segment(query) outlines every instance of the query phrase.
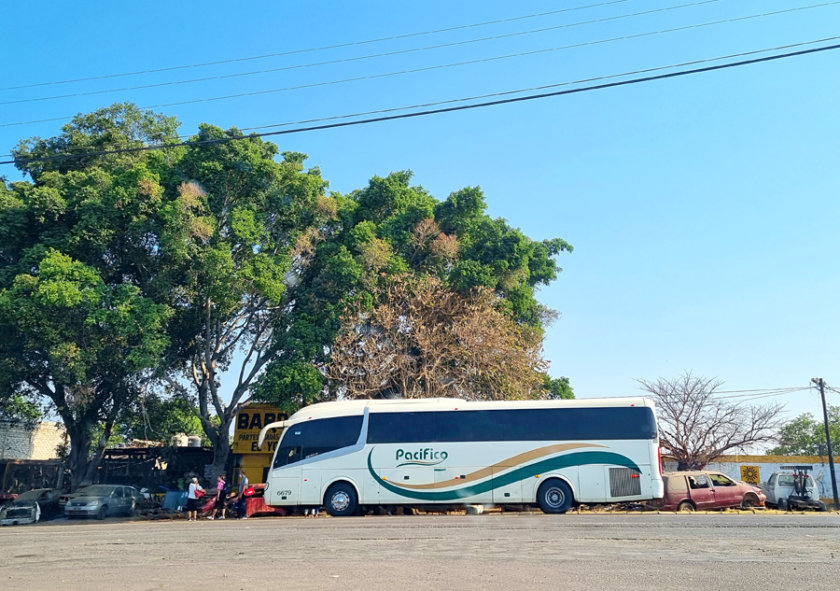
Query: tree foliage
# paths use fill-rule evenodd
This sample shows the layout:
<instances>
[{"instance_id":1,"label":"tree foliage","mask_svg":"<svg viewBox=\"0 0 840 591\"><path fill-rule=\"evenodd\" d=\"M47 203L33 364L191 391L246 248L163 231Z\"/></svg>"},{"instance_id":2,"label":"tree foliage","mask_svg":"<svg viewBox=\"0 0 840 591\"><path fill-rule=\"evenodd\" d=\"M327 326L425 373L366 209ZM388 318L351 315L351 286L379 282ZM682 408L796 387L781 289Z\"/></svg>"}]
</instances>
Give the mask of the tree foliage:
<instances>
[{"instance_id":1,"label":"tree foliage","mask_svg":"<svg viewBox=\"0 0 840 591\"><path fill-rule=\"evenodd\" d=\"M659 378L655 381L638 380L644 390L652 396L655 402L660 434L660 445L677 461L680 470L702 469L716 458L731 450L740 450L772 440L774 431L779 425L780 404L763 407L750 406L718 398L717 393L723 383L717 379L695 376L687 372L676 379Z\"/></svg>"},{"instance_id":2,"label":"tree foliage","mask_svg":"<svg viewBox=\"0 0 840 591\"><path fill-rule=\"evenodd\" d=\"M101 423L105 426L93 459L100 457L118 414L136 386L139 373L153 365L166 345L165 325L169 309L142 296L137 288L127 284L107 285L95 270L53 249L48 249L33 273L21 273L15 276L11 284L0 291L0 368L0 384L11 393L48 398L64 423L71 440L70 460L74 484L91 476L88 466L94 429Z\"/></svg>"},{"instance_id":3,"label":"tree foliage","mask_svg":"<svg viewBox=\"0 0 840 591\"><path fill-rule=\"evenodd\" d=\"M204 124L173 169L172 179L184 179L166 188L175 197L164 210L166 222L161 239L162 248L172 256L171 267L180 273L173 294L176 313L171 332L173 346L166 376L169 386L196 405L203 428L214 448L214 470L222 472L230 451L228 433L238 407L252 383L277 352L272 336L294 301L294 277L308 264L312 243L317 242L320 230L336 211L331 199L323 194L326 185L317 169L303 170L304 155L286 152L281 162L275 162L276 147L257 138L207 144L242 134L236 130L224 131ZM223 392L223 381L230 382Z\"/></svg>"},{"instance_id":4,"label":"tree foliage","mask_svg":"<svg viewBox=\"0 0 840 591\"><path fill-rule=\"evenodd\" d=\"M398 295L414 299L414 310L424 322L433 317L432 308L419 307L413 290L436 285L436 293L451 303L461 298L474 303L479 297L500 321L509 320L510 352L527 341L529 347L541 341L545 325L553 319L553 312L536 302L535 289L554 280L560 270L555 260L562 251L571 251L571 245L560 239L534 241L502 220L485 215L486 204L479 188L466 188L453 193L441 203L421 187L410 185L411 172L400 172L370 179L369 185L346 196L336 195L336 215L313 246L311 264L299 272L293 305L283 319L283 330L274 330L277 356L261 379L256 395L290 410L341 393L343 386L339 375L349 376L350 367L342 369L330 360L334 357L349 362L354 332L369 338L382 328L373 328L370 314L379 313L385 323L386 309L396 314L399 307ZM370 396L404 395L441 391L434 381L465 385L465 372L460 369L445 378L439 365L432 380L424 380L424 386L410 385L406 375L381 381L381 393L372 383L355 385ZM471 396L498 397L536 390L533 386L503 384L485 376L472 378L471 387L481 388ZM305 366L311 366L334 378L326 384ZM444 329L428 327L428 338L443 339ZM457 366L451 358L445 365L451 371ZM423 357L415 354L413 364Z\"/></svg>"},{"instance_id":5,"label":"tree foliage","mask_svg":"<svg viewBox=\"0 0 840 591\"><path fill-rule=\"evenodd\" d=\"M390 345L404 352L405 366L368 395L434 395L443 391L481 398L568 395L568 383L547 378L539 352L544 328L554 315L535 299L536 290L558 276L557 256L572 247L561 239L534 241L503 220L489 218L480 188L464 188L441 202L411 182L410 171L372 178L367 187L346 195L330 194L318 168L305 169L302 153L279 153L273 144L206 124L182 147L176 135L178 121L123 103L73 118L56 138L24 140L14 153L18 167L32 182L0 183L0 348L1 408L24 410L17 403L47 400L68 427L75 483L120 423L126 432L149 432L151 422L132 420L161 401L138 408L148 387L166 385L195 410L214 451L217 472L229 457L228 428L248 392L289 409L338 395L346 385L326 378L330 368L347 373L352 335L390 331ZM164 150L138 151L148 143L173 144ZM421 373L415 384L404 370L410 367ZM411 314L410 331L403 331L406 312ZM164 438L169 429L154 429Z\"/></svg>"},{"instance_id":6,"label":"tree foliage","mask_svg":"<svg viewBox=\"0 0 840 591\"><path fill-rule=\"evenodd\" d=\"M557 400L564 399L574 399L575 397L568 377L552 378L548 375L544 375L542 389L544 398Z\"/></svg>"},{"instance_id":7,"label":"tree foliage","mask_svg":"<svg viewBox=\"0 0 840 591\"><path fill-rule=\"evenodd\" d=\"M545 362L541 356L541 342L535 330L527 325L519 325L501 311L491 290L480 286L464 296L446 289L440 280L429 276L415 278L403 275L393 278L379 304L368 312L364 306L351 307L343 317L342 328L335 342L327 373L346 398L403 397L407 398L452 396L470 399L538 398L542 392Z\"/></svg>"},{"instance_id":8,"label":"tree foliage","mask_svg":"<svg viewBox=\"0 0 840 591\"><path fill-rule=\"evenodd\" d=\"M202 427L201 422L194 408L185 399L178 397L167 397L146 392L131 400L118 420L117 431L123 441L139 440L152 441L166 445L170 444L173 436L180 434L194 435L202 433Z\"/></svg>"},{"instance_id":9,"label":"tree foliage","mask_svg":"<svg viewBox=\"0 0 840 591\"><path fill-rule=\"evenodd\" d=\"M0 373L4 388L0 388L0 397L22 396L32 401L49 400L48 409L60 415L70 438L70 462L73 487L92 474L122 408L137 393L150 368L157 364L168 342L166 327L172 309L157 296L168 291L157 239L162 195L160 177L170 154L130 152L73 157L67 155L138 147L148 141L175 141L176 121L129 105L116 105L96 112L75 117L57 138L26 140L14 153L18 168L32 178L32 182L0 183Z\"/></svg>"},{"instance_id":10,"label":"tree foliage","mask_svg":"<svg viewBox=\"0 0 840 591\"><path fill-rule=\"evenodd\" d=\"M824 420L816 420L809 412L798 416L780 428L775 438L779 444L766 453L774 455L806 455L827 456L828 452ZM840 445L840 406L834 406L828 405L829 428L833 451Z\"/></svg>"}]
</instances>

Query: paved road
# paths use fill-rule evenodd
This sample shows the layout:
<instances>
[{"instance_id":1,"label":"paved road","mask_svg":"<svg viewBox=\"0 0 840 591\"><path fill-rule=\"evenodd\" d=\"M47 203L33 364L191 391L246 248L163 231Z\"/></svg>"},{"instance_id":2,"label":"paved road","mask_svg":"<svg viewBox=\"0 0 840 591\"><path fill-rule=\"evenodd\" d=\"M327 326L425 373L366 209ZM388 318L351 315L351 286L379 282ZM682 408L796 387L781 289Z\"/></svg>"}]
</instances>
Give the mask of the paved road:
<instances>
[{"instance_id":1,"label":"paved road","mask_svg":"<svg viewBox=\"0 0 840 591\"><path fill-rule=\"evenodd\" d=\"M253 518L246 521L153 521L57 522L0 529L0 588L5 591L41 589L79 590L237 589L339 589L343 590L460 589L519 591L529 589L728 590L782 589L833 590L840 588L840 514L779 515L767 514L576 514L549 516L537 513L475 515L391 516L355 518Z\"/></svg>"}]
</instances>

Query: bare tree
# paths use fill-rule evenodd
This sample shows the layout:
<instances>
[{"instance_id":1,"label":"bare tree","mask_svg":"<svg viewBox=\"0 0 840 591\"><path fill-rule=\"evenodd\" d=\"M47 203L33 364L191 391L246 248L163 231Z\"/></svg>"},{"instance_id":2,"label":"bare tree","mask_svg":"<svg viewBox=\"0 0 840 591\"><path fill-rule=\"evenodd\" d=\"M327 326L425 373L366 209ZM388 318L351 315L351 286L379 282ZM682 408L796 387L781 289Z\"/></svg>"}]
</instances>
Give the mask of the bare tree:
<instances>
[{"instance_id":1,"label":"bare tree","mask_svg":"<svg viewBox=\"0 0 840 591\"><path fill-rule=\"evenodd\" d=\"M491 290L478 289L466 297L450 291L437 279L426 277L414 280L404 276L390 283L381 303L372 310L352 309L342 318L342 328L334 344L330 364L325 371L328 377L341 387L345 396L355 398L401 397L410 398L453 396L472 399L542 398L545 362L541 358L541 335L531 328L519 326L501 311Z\"/></svg>"},{"instance_id":2,"label":"bare tree","mask_svg":"<svg viewBox=\"0 0 840 591\"><path fill-rule=\"evenodd\" d=\"M783 407L780 403L762 407L727 401L717 396L723 382L718 379L695 376L686 371L682 376L672 379L660 378L655 381L637 380L645 391L651 394L656 404L661 446L678 461L678 470L701 469L718 457L731 450L743 451L751 445L771 441L780 424L779 414Z\"/></svg>"}]
</instances>

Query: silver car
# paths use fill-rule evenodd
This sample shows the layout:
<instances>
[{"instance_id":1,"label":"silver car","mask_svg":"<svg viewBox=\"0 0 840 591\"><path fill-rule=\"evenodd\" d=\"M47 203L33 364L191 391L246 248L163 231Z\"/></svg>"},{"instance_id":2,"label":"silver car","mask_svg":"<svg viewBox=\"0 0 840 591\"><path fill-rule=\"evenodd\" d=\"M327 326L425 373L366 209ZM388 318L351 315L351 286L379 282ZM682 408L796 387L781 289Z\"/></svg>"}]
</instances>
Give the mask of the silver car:
<instances>
[{"instance_id":1,"label":"silver car","mask_svg":"<svg viewBox=\"0 0 840 591\"><path fill-rule=\"evenodd\" d=\"M69 497L64 507L65 515L69 517L96 517L103 520L106 516L120 514L133 515L142 498L141 493L131 486L101 484L88 486Z\"/></svg>"}]
</instances>

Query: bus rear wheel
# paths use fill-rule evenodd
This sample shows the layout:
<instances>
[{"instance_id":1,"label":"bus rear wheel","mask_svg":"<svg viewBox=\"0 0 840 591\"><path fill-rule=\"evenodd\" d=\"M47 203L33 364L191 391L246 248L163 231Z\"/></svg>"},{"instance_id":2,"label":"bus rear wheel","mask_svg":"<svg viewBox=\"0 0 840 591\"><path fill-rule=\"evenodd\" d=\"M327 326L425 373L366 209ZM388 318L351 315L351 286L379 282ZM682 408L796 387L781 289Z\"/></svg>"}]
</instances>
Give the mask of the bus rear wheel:
<instances>
[{"instance_id":1,"label":"bus rear wheel","mask_svg":"<svg viewBox=\"0 0 840 591\"><path fill-rule=\"evenodd\" d=\"M559 514L567 512L571 507L573 500L572 492L569 486L563 480L555 479L544 483L539 487L537 495L537 501L539 506L544 513L548 513Z\"/></svg>"},{"instance_id":2,"label":"bus rear wheel","mask_svg":"<svg viewBox=\"0 0 840 591\"><path fill-rule=\"evenodd\" d=\"M324 504L327 512L329 515L338 517L355 515L358 509L358 500L356 492L351 484L344 482L339 482L331 486L327 491Z\"/></svg>"}]
</instances>

